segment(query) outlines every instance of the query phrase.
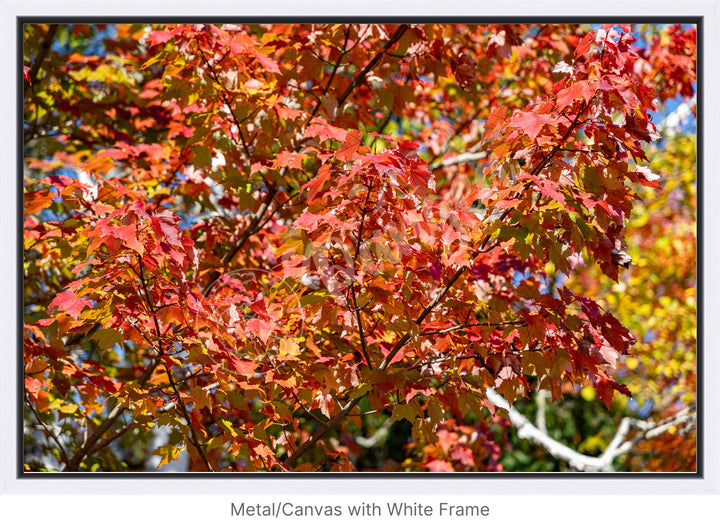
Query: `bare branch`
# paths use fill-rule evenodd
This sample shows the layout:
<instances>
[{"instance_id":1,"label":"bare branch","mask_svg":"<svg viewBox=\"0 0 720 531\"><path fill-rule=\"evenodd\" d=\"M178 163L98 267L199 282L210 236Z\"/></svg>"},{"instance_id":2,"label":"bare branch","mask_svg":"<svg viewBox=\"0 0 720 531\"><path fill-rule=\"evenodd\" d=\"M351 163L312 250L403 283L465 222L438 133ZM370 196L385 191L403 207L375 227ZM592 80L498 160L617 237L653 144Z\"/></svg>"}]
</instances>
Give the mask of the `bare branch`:
<instances>
[{"instance_id":1,"label":"bare branch","mask_svg":"<svg viewBox=\"0 0 720 531\"><path fill-rule=\"evenodd\" d=\"M487 152L484 151L480 152L472 152L462 153L455 156L436 161L430 164L429 168L431 171L439 168L456 165L463 164L467 162L472 162L486 158L488 156Z\"/></svg>"},{"instance_id":2,"label":"bare branch","mask_svg":"<svg viewBox=\"0 0 720 531\"><path fill-rule=\"evenodd\" d=\"M68 456L63 446L58 438L50 428L43 422L28 396L27 390L25 393L25 402L28 407L39 424L43 432L54 441L57 446L59 450L61 455L61 459L64 464L68 464L69 460Z\"/></svg>"},{"instance_id":3,"label":"bare branch","mask_svg":"<svg viewBox=\"0 0 720 531\"><path fill-rule=\"evenodd\" d=\"M373 435L367 438L362 436L357 436L355 440L357 444L364 448L372 448L381 444L386 439L390 432L390 427L392 423L388 417L381 426L377 428Z\"/></svg>"},{"instance_id":4,"label":"bare branch","mask_svg":"<svg viewBox=\"0 0 720 531\"><path fill-rule=\"evenodd\" d=\"M546 423L546 409L548 394L547 390L540 390L536 393L535 400L538 408L536 418L536 423L538 428L541 432L546 434L548 433Z\"/></svg>"},{"instance_id":5,"label":"bare branch","mask_svg":"<svg viewBox=\"0 0 720 531\"><path fill-rule=\"evenodd\" d=\"M354 276L351 280L350 290L352 297L353 307L353 311L356 317L363 355L366 363L370 369L374 369L369 354L362 322L362 310L358 305L355 287L355 280ZM367 194L363 206L359 226L357 233L357 239L356 246L353 258L353 270L357 269L357 263L363 239L362 239L365 217L368 211L367 207L374 183L373 179L368 186Z\"/></svg>"},{"instance_id":6,"label":"bare branch","mask_svg":"<svg viewBox=\"0 0 720 531\"><path fill-rule=\"evenodd\" d=\"M431 158L428 163L431 170L438 166L433 166L437 159L446 154L453 140L460 135L463 131L477 119L481 112L482 108L475 110L468 118L456 124L452 134L448 138L438 153Z\"/></svg>"},{"instance_id":7,"label":"bare branch","mask_svg":"<svg viewBox=\"0 0 720 531\"><path fill-rule=\"evenodd\" d=\"M338 108L340 108L352 92L362 81L365 77L377 64L393 45L399 41L402 36L410 27L406 24L401 24L383 47L373 58L354 78L352 82L343 93L338 100Z\"/></svg>"},{"instance_id":8,"label":"bare branch","mask_svg":"<svg viewBox=\"0 0 720 531\"><path fill-rule=\"evenodd\" d=\"M175 382L172 372L167 362L163 361L169 381L175 394L176 400L180 407L180 410L187 423L190 432L191 442L195 447L209 472L213 472L214 470L210 463L200 442L199 441L190 416L184 401Z\"/></svg>"},{"instance_id":9,"label":"bare branch","mask_svg":"<svg viewBox=\"0 0 720 531\"><path fill-rule=\"evenodd\" d=\"M329 78L323 90L322 94L323 98L327 94L344 57L350 52L347 48L349 39L351 26L347 25L345 29L345 37L342 51L337 61L334 65ZM316 116L322 103L322 97L318 98L315 106L308 119L308 123L315 116ZM340 104L338 104L338 109L340 108Z\"/></svg>"},{"instance_id":10,"label":"bare branch","mask_svg":"<svg viewBox=\"0 0 720 531\"><path fill-rule=\"evenodd\" d=\"M447 328L448 329L421 332L420 336L425 336L438 335L448 333L456 330L460 330L479 326L482 327L495 327L515 325L518 326L527 326L527 322L520 320L512 321L490 323L483 322L475 323L471 323L462 325L458 325Z\"/></svg>"},{"instance_id":11,"label":"bare branch","mask_svg":"<svg viewBox=\"0 0 720 531\"><path fill-rule=\"evenodd\" d=\"M42 64L50 51L58 28L57 24L50 24L48 30L44 37L29 73L30 83L26 79L24 82L24 95L26 98L30 89L36 82L38 74Z\"/></svg>"},{"instance_id":12,"label":"bare branch","mask_svg":"<svg viewBox=\"0 0 720 531\"><path fill-rule=\"evenodd\" d=\"M566 461L574 469L582 471L592 470L599 471L612 471L611 462L597 457L587 456L576 451L555 440L532 424L527 418L520 413L492 388L488 388L485 393L489 401L494 405L507 411L510 421L518 430L519 437L530 441L542 447L553 457Z\"/></svg>"},{"instance_id":13,"label":"bare branch","mask_svg":"<svg viewBox=\"0 0 720 531\"><path fill-rule=\"evenodd\" d=\"M313 435L300 446L286 459L285 464L291 471L297 464L298 459L311 448L332 429L333 429L354 409L357 404L361 401L362 397L358 397L351 400L323 426L313 433Z\"/></svg>"},{"instance_id":14,"label":"bare branch","mask_svg":"<svg viewBox=\"0 0 720 531\"><path fill-rule=\"evenodd\" d=\"M135 422L131 422L105 438L101 441L96 444L88 451L88 456L96 453L110 444L115 440L120 437L127 432L134 428L139 426L139 424Z\"/></svg>"},{"instance_id":15,"label":"bare branch","mask_svg":"<svg viewBox=\"0 0 720 531\"><path fill-rule=\"evenodd\" d=\"M672 427L696 422L696 415L694 406L687 408L667 419L656 423L644 421L627 417L622 420L615 435L603 453L598 457L584 455L572 449L551 437L533 424L513 407L500 395L493 388L488 388L485 393L489 401L494 405L507 411L510 421L518 430L518 436L542 447L552 456L565 461L574 469L580 471L597 471L610 472L614 470L613 463L616 458L630 451L638 442L658 436L669 431ZM642 431L631 440L625 440L629 432L634 427Z\"/></svg>"},{"instance_id":16,"label":"bare branch","mask_svg":"<svg viewBox=\"0 0 720 531\"><path fill-rule=\"evenodd\" d=\"M86 456L90 454L90 451L101 437L106 432L111 428L119 417L127 408L121 405L117 405L108 415L105 419L85 441L81 448L72 456L64 470L70 472L76 471ZM149 363L144 372L138 380L138 384L141 388L150 378L158 364L158 359L156 358Z\"/></svg>"}]
</instances>

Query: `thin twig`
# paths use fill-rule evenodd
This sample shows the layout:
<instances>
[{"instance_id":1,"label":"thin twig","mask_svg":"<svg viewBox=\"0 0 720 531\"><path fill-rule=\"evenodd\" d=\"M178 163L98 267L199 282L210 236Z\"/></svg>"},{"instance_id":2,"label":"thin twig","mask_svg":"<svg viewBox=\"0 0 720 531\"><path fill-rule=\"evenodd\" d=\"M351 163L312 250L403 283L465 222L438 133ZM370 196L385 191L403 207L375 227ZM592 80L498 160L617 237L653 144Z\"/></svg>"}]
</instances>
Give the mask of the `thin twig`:
<instances>
[{"instance_id":1,"label":"thin twig","mask_svg":"<svg viewBox=\"0 0 720 531\"><path fill-rule=\"evenodd\" d=\"M48 436L54 441L58 448L60 452L62 461L65 464L69 463L69 459L67 454L63 446L60 441L50 428L44 423L40 417L38 412L32 404L31 400L29 398L27 390L25 393L25 400L26 404L47 436Z\"/></svg>"},{"instance_id":2,"label":"thin twig","mask_svg":"<svg viewBox=\"0 0 720 531\"><path fill-rule=\"evenodd\" d=\"M346 89L338 100L338 109L342 106L345 101L353 91L362 81L365 77L377 64L393 45L399 41L402 36L410 27L406 24L401 24L382 48L373 58L354 78L351 84Z\"/></svg>"},{"instance_id":3,"label":"thin twig","mask_svg":"<svg viewBox=\"0 0 720 531\"><path fill-rule=\"evenodd\" d=\"M24 97L27 97L29 89L36 83L38 74L42 64L50 51L57 31L59 26L55 24L50 24L48 30L44 37L37 55L30 70L29 75L30 81L26 80L24 82Z\"/></svg>"},{"instance_id":4,"label":"thin twig","mask_svg":"<svg viewBox=\"0 0 720 531\"><path fill-rule=\"evenodd\" d=\"M96 453L110 444L115 440L120 437L128 431L140 425L136 422L131 422L105 438L101 441L97 443L89 450L88 454L91 455Z\"/></svg>"},{"instance_id":5,"label":"thin twig","mask_svg":"<svg viewBox=\"0 0 720 531\"><path fill-rule=\"evenodd\" d=\"M153 320L157 337L158 348L162 361L164 367L177 401L180 406L180 410L187 423L190 433L192 443L195 447L202 459L208 471L213 472L212 468L202 446L199 441L190 416L185 403L174 380L171 370L165 357L165 351L162 343L161 332L154 305L148 287L147 282L145 278L142 257L138 255L140 281L145 295L145 300L152 315Z\"/></svg>"},{"instance_id":6,"label":"thin twig","mask_svg":"<svg viewBox=\"0 0 720 531\"><path fill-rule=\"evenodd\" d=\"M452 134L448 138L442 147L428 162L428 164L431 170L438 166L434 166L435 161L444 155L448 150L453 140L459 135L474 121L478 118L483 108L478 108L468 118L456 124Z\"/></svg>"},{"instance_id":7,"label":"thin twig","mask_svg":"<svg viewBox=\"0 0 720 531\"><path fill-rule=\"evenodd\" d=\"M338 70L342 61L349 51L347 47L349 40L351 26L346 24L345 34L345 38L342 51L337 61L333 66L330 76L322 92L322 96L318 98L314 109L313 109L306 125L308 125L310 120L317 114L322 103L322 97L326 96ZM340 108L340 104L338 104L338 111Z\"/></svg>"},{"instance_id":8,"label":"thin twig","mask_svg":"<svg viewBox=\"0 0 720 531\"><path fill-rule=\"evenodd\" d=\"M223 86L218 77L213 67L209 63L202 48L198 45L198 50L208 73L214 82L220 89L220 96L224 104L227 108L231 116L232 120L238 131L238 137L240 138L242 147L248 159L252 158L249 148L241 128L241 121L238 119L232 106L232 103L228 98ZM246 120L253 114L251 113L245 120Z\"/></svg>"},{"instance_id":9,"label":"thin twig","mask_svg":"<svg viewBox=\"0 0 720 531\"><path fill-rule=\"evenodd\" d=\"M462 153L455 156L433 162L428 166L431 171L439 168L472 162L484 159L488 156L486 152L472 152Z\"/></svg>"},{"instance_id":10,"label":"thin twig","mask_svg":"<svg viewBox=\"0 0 720 531\"><path fill-rule=\"evenodd\" d=\"M496 327L514 325L523 326L527 326L527 322L520 320L511 321L491 323L483 322L458 325L442 330L430 331L423 332L419 335L424 336L436 335L448 333L456 330L460 330L478 326L483 327Z\"/></svg>"},{"instance_id":11,"label":"thin twig","mask_svg":"<svg viewBox=\"0 0 720 531\"><path fill-rule=\"evenodd\" d=\"M186 405L174 380L171 369L166 361L162 361L163 365L174 393L182 415L186 420L190 433L191 442L198 452L208 471L213 472L214 470L209 461L202 446L199 441Z\"/></svg>"},{"instance_id":12,"label":"thin twig","mask_svg":"<svg viewBox=\"0 0 720 531\"><path fill-rule=\"evenodd\" d=\"M363 356L368 367L372 370L373 366L370 358L362 322L362 310L358 305L355 287L355 274L351 280L350 290L354 308L353 308L356 318ZM365 217L368 212L367 207L374 183L374 178L368 186L367 194L362 208L359 226L357 233L357 239L356 246L353 258L353 270L355 271L357 267L357 262L362 242L362 236L365 219Z\"/></svg>"}]
</instances>

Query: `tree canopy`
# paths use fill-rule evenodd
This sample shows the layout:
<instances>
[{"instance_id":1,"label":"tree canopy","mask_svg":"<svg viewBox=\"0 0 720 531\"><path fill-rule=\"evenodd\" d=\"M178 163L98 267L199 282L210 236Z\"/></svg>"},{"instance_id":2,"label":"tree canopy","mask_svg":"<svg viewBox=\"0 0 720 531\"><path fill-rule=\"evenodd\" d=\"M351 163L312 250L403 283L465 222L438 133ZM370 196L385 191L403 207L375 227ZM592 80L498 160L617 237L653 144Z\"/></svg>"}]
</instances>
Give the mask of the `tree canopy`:
<instances>
[{"instance_id":1,"label":"tree canopy","mask_svg":"<svg viewBox=\"0 0 720 531\"><path fill-rule=\"evenodd\" d=\"M24 29L24 335L25 471L142 471L153 453L157 467L173 462L186 450L192 471L310 471L695 470L696 336L696 31L692 25L471 24L25 24Z\"/></svg>"}]
</instances>

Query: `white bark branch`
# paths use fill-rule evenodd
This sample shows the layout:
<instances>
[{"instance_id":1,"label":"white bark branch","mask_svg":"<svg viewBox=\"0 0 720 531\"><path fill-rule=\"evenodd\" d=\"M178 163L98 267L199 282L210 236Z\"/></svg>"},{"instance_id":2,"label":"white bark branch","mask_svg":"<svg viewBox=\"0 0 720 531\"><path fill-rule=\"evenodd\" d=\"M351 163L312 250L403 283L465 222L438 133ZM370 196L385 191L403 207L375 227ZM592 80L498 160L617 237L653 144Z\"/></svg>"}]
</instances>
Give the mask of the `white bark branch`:
<instances>
[{"instance_id":1,"label":"white bark branch","mask_svg":"<svg viewBox=\"0 0 720 531\"><path fill-rule=\"evenodd\" d=\"M430 171L443 167L481 160L487 157L487 152L469 152L446 158L432 163L429 167Z\"/></svg>"},{"instance_id":2,"label":"white bark branch","mask_svg":"<svg viewBox=\"0 0 720 531\"><path fill-rule=\"evenodd\" d=\"M536 417L536 424L538 428L542 433L547 434L546 421L546 401L549 395L549 393L545 390L539 390L536 394L536 402L538 409Z\"/></svg>"},{"instance_id":3,"label":"white bark branch","mask_svg":"<svg viewBox=\"0 0 720 531\"><path fill-rule=\"evenodd\" d=\"M566 461L571 468L580 471L595 471L612 472L614 460L632 449L638 442L655 437L667 432L674 426L692 424L696 423L696 413L694 407L689 407L660 422L649 422L627 417L623 418L615 435L603 453L598 457L584 455L554 439L539 429L513 407L500 395L493 388L487 388L486 393L487 398L493 405L507 411L511 423L517 428L519 437L530 441L542 447L553 457ZM633 427L641 431L633 438L626 441L628 434Z\"/></svg>"}]
</instances>

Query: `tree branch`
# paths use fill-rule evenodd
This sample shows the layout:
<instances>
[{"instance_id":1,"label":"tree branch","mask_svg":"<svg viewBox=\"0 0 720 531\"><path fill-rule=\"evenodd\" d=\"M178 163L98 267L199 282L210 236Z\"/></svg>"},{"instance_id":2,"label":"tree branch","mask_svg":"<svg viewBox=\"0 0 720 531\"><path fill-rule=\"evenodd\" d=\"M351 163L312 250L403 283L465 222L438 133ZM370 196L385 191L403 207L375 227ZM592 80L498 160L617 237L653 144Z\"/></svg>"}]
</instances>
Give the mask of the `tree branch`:
<instances>
[{"instance_id":1,"label":"tree branch","mask_svg":"<svg viewBox=\"0 0 720 531\"><path fill-rule=\"evenodd\" d=\"M554 439L534 425L524 416L520 413L492 388L486 388L486 397L492 404L508 412L509 420L518 430L518 434L520 438L526 439L543 448L552 456L567 462L573 468L579 471L597 471L610 472L614 470L613 461L619 456L631 450L639 441L655 437L664 433L674 426L695 422L696 418L694 407L686 409L659 423L643 421L627 417L622 420L615 435L603 453L598 457L584 455L574 450ZM632 439L627 441L625 439L631 427L639 428L642 432Z\"/></svg>"},{"instance_id":2,"label":"tree branch","mask_svg":"<svg viewBox=\"0 0 720 531\"><path fill-rule=\"evenodd\" d=\"M135 422L132 422L119 429L93 446L88 452L89 456L96 453L110 444L115 440L120 437L128 431L134 428L139 426L139 424Z\"/></svg>"},{"instance_id":3,"label":"tree branch","mask_svg":"<svg viewBox=\"0 0 720 531\"><path fill-rule=\"evenodd\" d=\"M466 270L468 266L462 266L453 276L435 297L431 303L427 306L415 321L416 325L420 325L425 319L442 300L455 283L462 275ZM408 343L411 337L409 333L405 333L383 360L379 367L380 370L383 370L391 364L394 357L404 345Z\"/></svg>"},{"instance_id":4,"label":"tree branch","mask_svg":"<svg viewBox=\"0 0 720 531\"><path fill-rule=\"evenodd\" d=\"M24 97L27 97L29 90L36 82L39 71L52 46L58 27L55 23L51 25L49 25L48 30L44 37L37 55L36 56L29 73L30 83L26 79L24 82Z\"/></svg>"},{"instance_id":5,"label":"tree branch","mask_svg":"<svg viewBox=\"0 0 720 531\"><path fill-rule=\"evenodd\" d=\"M185 403L181 395L172 375L172 372L166 361L163 361L163 366L165 367L169 382L171 385L176 398L177 403L180 405L180 410L187 423L190 433L192 443L195 447L209 472L213 472L214 470L207 457L202 446L199 441L190 416Z\"/></svg>"},{"instance_id":6,"label":"tree branch","mask_svg":"<svg viewBox=\"0 0 720 531\"><path fill-rule=\"evenodd\" d=\"M352 297L353 307L353 311L356 317L363 355L366 363L372 371L373 367L369 354L366 341L366 337L363 329L361 312L362 310L358 305L355 287L355 280L354 276L351 280L350 290ZM362 208L359 227L357 233L357 239L356 246L353 258L353 271L357 266L357 261L362 243L362 236L366 214L368 212L367 207L374 183L374 178L368 186L367 194Z\"/></svg>"},{"instance_id":7,"label":"tree branch","mask_svg":"<svg viewBox=\"0 0 720 531\"><path fill-rule=\"evenodd\" d=\"M546 423L546 408L548 393L546 390L539 390L536 394L536 402L538 410L537 409L536 422L537 426L541 432L546 434L548 433Z\"/></svg>"},{"instance_id":8,"label":"tree branch","mask_svg":"<svg viewBox=\"0 0 720 531\"><path fill-rule=\"evenodd\" d=\"M455 156L433 162L428 166L431 171L439 168L462 164L479 160L486 158L488 156L487 152L483 151L481 152L468 152L459 154Z\"/></svg>"},{"instance_id":9,"label":"tree branch","mask_svg":"<svg viewBox=\"0 0 720 531\"><path fill-rule=\"evenodd\" d=\"M127 408L118 404L111 411L106 418L85 441L81 448L71 457L64 471L69 472L77 471L79 466L86 456L90 454L90 451L101 437L106 432L111 428L117 419ZM141 387L149 380L158 363L158 359L154 358L150 363L144 372L138 380L138 385Z\"/></svg>"},{"instance_id":10,"label":"tree branch","mask_svg":"<svg viewBox=\"0 0 720 531\"><path fill-rule=\"evenodd\" d=\"M350 25L346 25L345 38L342 51L337 61L334 65L329 78L323 90L322 96L326 96L343 59L348 52L347 46L350 34ZM307 125L312 118L316 116L322 103L322 97L317 99L316 104L306 124ZM338 109L340 108L340 104L338 104Z\"/></svg>"},{"instance_id":11,"label":"tree branch","mask_svg":"<svg viewBox=\"0 0 720 531\"><path fill-rule=\"evenodd\" d=\"M40 425L44 433L54 441L57 446L59 450L61 455L61 459L64 464L68 464L69 460L68 456L63 446L60 441L50 428L43 422L28 396L27 390L25 393L25 402L28 407L37 421Z\"/></svg>"},{"instance_id":12,"label":"tree branch","mask_svg":"<svg viewBox=\"0 0 720 531\"><path fill-rule=\"evenodd\" d=\"M478 326L485 327L496 327L514 325L523 326L527 326L527 322L520 320L512 321L490 323L481 322L479 323L473 323L453 326L446 329L441 330L421 332L420 336L427 336L443 334L458 330L470 328Z\"/></svg>"},{"instance_id":13,"label":"tree branch","mask_svg":"<svg viewBox=\"0 0 720 531\"><path fill-rule=\"evenodd\" d=\"M562 147L576 128L581 122L580 118L584 112L588 109L596 96L597 90L588 101L583 104L572 122L568 127L568 129L560 141L560 142L555 145L552 150L545 154L536 167L532 169L530 173L537 176L553 158L557 152L562 150Z\"/></svg>"},{"instance_id":14,"label":"tree branch","mask_svg":"<svg viewBox=\"0 0 720 531\"><path fill-rule=\"evenodd\" d=\"M409 29L409 25L405 24L401 24L382 48L373 58L354 78L351 84L346 89L338 100L338 108L340 108L352 92L362 81L368 73L372 70L391 47L398 42L404 33Z\"/></svg>"},{"instance_id":15,"label":"tree branch","mask_svg":"<svg viewBox=\"0 0 720 531\"><path fill-rule=\"evenodd\" d=\"M592 97L590 101L583 105L575 118L575 121L571 124L560 142L549 152L545 155L537 166L530 172L534 175L539 174L559 150L566 141L579 122L580 117L585 111L592 101ZM416 325L420 325L424 320L442 300L455 283L468 268L468 265L463 265L449 280L441 290L415 321ZM410 333L405 333L388 354L378 368L384 370L392 361L395 356L399 351L410 339ZM486 252L494 246L487 248L486 247L490 241L491 235L487 234L480 246L472 255L471 261L481 253ZM503 220L510 214L511 210L507 209L500 215L499 219Z\"/></svg>"},{"instance_id":16,"label":"tree branch","mask_svg":"<svg viewBox=\"0 0 720 531\"><path fill-rule=\"evenodd\" d=\"M695 425L697 418L696 409L694 405L686 408L671 416L658 422L652 422L644 421L627 417L623 419L616 435L616 436L606 450L606 454L612 447L612 452L616 455L621 455L628 452L634 448L639 442L659 436L669 431L671 428L683 425ZM631 427L639 429L640 433L632 439L627 441L622 442L624 435L628 432ZM622 434L622 438L618 436Z\"/></svg>"},{"instance_id":17,"label":"tree branch","mask_svg":"<svg viewBox=\"0 0 720 531\"><path fill-rule=\"evenodd\" d=\"M323 437L346 417L352 410L361 401L362 397L358 397L351 400L325 424L312 434L312 436L297 448L285 461L285 465L291 470L296 466L300 457L311 448Z\"/></svg>"},{"instance_id":18,"label":"tree branch","mask_svg":"<svg viewBox=\"0 0 720 531\"><path fill-rule=\"evenodd\" d=\"M80 465L84 459L95 451L109 444L98 443L104 434L111 429L114 424L127 407L118 404L113 408L105 419L84 442L80 449L68 460L64 471L69 472L77 471ZM141 286L146 304L153 315L153 319L158 339L160 336L160 330L154 308L147 289L141 257L138 257L139 263L139 272L135 271L132 267L130 268L141 279ZM151 377L160 361L160 357L164 354L162 344L160 342L158 350L161 355L152 359L141 376L137 381L138 387L143 387ZM148 344L152 345L152 341Z\"/></svg>"},{"instance_id":19,"label":"tree branch","mask_svg":"<svg viewBox=\"0 0 720 531\"><path fill-rule=\"evenodd\" d=\"M604 471L612 471L612 466L607 460L582 454L553 439L535 426L524 416L520 413L492 388L488 388L485 395L493 405L507 411L510 421L518 430L518 436L544 448L548 453L554 457L568 462L571 467L581 471L593 470Z\"/></svg>"},{"instance_id":20,"label":"tree branch","mask_svg":"<svg viewBox=\"0 0 720 531\"><path fill-rule=\"evenodd\" d=\"M482 108L476 109L472 115L456 125L451 136L450 135L438 153L433 156L429 161L428 164L431 170L432 170L443 165L440 163L436 163L437 159L446 154L452 142L460 133L477 119L481 112Z\"/></svg>"},{"instance_id":21,"label":"tree branch","mask_svg":"<svg viewBox=\"0 0 720 531\"><path fill-rule=\"evenodd\" d=\"M277 193L277 189L273 187L269 189L261 206L252 218L249 224L242 232L238 238L228 251L222 256L222 262L226 267L230 263L235 256L248 240L252 236L261 229L261 222ZM202 293L205 297L211 292L212 287L221 274L215 270L210 276L208 283L203 289Z\"/></svg>"},{"instance_id":22,"label":"tree branch","mask_svg":"<svg viewBox=\"0 0 720 531\"><path fill-rule=\"evenodd\" d=\"M145 299L153 318L158 344L158 350L162 359L162 363L164 367L177 402L180 406L181 413L187 423L190 434L191 442L195 447L209 472L215 471L210 464L202 446L199 441L190 416L185 403L174 380L171 370L165 358L165 351L162 343L161 332L154 305L148 289L147 282L144 276L144 271L142 257L138 254L139 269L139 273L142 289L145 295Z\"/></svg>"}]
</instances>

